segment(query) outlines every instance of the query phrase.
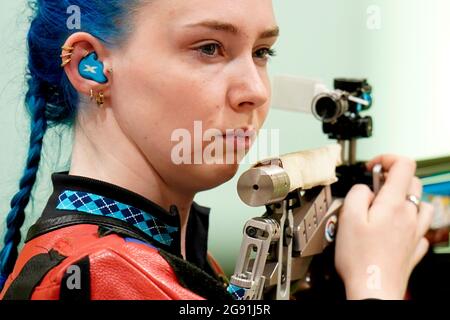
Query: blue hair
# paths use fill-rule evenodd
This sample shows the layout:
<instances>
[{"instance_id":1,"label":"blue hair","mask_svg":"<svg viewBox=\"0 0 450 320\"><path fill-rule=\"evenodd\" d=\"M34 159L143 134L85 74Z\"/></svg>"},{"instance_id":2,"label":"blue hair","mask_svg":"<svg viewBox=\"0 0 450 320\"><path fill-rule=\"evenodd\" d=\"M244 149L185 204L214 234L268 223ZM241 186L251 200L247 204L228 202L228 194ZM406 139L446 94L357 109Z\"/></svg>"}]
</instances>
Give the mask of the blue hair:
<instances>
[{"instance_id":1,"label":"blue hair","mask_svg":"<svg viewBox=\"0 0 450 320\"><path fill-rule=\"evenodd\" d=\"M28 63L26 75L28 88L25 98L25 103L31 119L31 128L28 155L24 172L19 184L19 190L13 197L10 204L11 208L7 216L7 228L4 240L4 246L0 253L0 290L2 289L7 278L12 271L18 256L18 246L21 240L20 229L25 219L25 209L28 203L35 183L40 161L44 137L47 127L63 123L71 125L74 121L79 100L78 94L68 79L61 65L61 47L65 42L68 36L79 31L90 33L101 41L109 48L119 46L133 28L129 22L132 14L142 0L35 0L28 3L32 10L31 23L27 36L28 52ZM76 6L80 9L81 19L80 29L70 30L67 26L67 21L70 16L67 9L72 6Z\"/></svg>"}]
</instances>

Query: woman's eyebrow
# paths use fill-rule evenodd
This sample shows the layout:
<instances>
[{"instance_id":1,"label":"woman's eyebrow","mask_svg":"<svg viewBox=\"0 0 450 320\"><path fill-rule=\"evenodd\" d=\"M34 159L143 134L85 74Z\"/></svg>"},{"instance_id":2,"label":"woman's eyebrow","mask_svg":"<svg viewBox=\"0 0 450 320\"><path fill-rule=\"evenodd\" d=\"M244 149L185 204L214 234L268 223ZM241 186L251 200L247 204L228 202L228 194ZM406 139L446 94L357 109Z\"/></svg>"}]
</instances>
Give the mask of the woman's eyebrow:
<instances>
[{"instance_id":1,"label":"woman's eyebrow","mask_svg":"<svg viewBox=\"0 0 450 320\"><path fill-rule=\"evenodd\" d=\"M228 23L215 20L207 20L198 23L185 25L185 27L202 27L215 30L220 31L226 32L235 35L239 35L241 32L235 25ZM260 33L259 38L262 39L276 37L278 37L280 32L278 26L274 26L276 27L271 28Z\"/></svg>"}]
</instances>

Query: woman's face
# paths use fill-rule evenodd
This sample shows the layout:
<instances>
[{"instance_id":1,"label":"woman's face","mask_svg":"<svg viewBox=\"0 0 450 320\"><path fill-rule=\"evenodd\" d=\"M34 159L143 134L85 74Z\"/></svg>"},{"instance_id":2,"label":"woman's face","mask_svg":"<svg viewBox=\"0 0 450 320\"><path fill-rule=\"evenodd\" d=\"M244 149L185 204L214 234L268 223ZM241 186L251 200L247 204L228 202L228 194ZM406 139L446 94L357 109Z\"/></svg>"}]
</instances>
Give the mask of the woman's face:
<instances>
[{"instance_id":1,"label":"woman's face","mask_svg":"<svg viewBox=\"0 0 450 320\"><path fill-rule=\"evenodd\" d=\"M230 130L243 129L249 137L260 129L267 115L271 96L271 92L267 69L269 50L276 41L277 29L271 0L225 0L221 1L199 0L154 0L142 7L135 17L135 30L122 48L113 52L114 79L111 84L111 106L121 128L166 183L191 191L200 191L214 187L230 179L237 171L239 157L233 157L241 147L248 151L248 145L237 143ZM206 148L223 138L225 133L223 156L218 148L212 155L223 159L222 163L212 164L197 156L204 154ZM174 158L174 149L179 150L182 142L189 146L176 154L191 159L191 163L178 164ZM202 135L209 129L218 129L219 137L202 142ZM187 141L179 135L180 129L190 133L191 140ZM194 138L194 122L198 127ZM234 160L230 164L230 151Z\"/></svg>"}]
</instances>

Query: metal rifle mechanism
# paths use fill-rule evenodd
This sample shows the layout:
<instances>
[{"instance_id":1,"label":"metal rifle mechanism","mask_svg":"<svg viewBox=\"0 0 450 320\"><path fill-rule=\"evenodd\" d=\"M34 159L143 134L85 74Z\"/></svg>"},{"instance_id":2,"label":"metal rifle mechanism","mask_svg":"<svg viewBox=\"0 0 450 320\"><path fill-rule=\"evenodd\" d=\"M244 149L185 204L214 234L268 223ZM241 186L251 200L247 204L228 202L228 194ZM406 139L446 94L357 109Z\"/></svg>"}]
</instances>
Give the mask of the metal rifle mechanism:
<instances>
[{"instance_id":1,"label":"metal rifle mechanism","mask_svg":"<svg viewBox=\"0 0 450 320\"><path fill-rule=\"evenodd\" d=\"M257 165L243 174L240 178L238 184L238 192L241 199L248 205L255 207L266 205L266 213L261 217L251 219L245 224L242 243L239 256L234 273L230 280L229 290L238 300L260 300L266 297L278 300L289 300L291 291L291 283L305 279L312 257L322 252L335 239L339 210L342 205L342 200L332 198L330 185L320 185L307 190L299 188L292 191L289 176L282 166L282 161L278 159L271 159Z\"/></svg>"}]
</instances>

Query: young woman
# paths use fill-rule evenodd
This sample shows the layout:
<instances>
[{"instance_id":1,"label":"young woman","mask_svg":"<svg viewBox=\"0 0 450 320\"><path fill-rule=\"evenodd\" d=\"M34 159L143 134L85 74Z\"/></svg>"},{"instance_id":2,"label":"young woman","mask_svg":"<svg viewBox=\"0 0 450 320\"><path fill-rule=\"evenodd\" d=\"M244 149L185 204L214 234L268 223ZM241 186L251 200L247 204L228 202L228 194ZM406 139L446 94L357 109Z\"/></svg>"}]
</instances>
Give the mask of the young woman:
<instances>
[{"instance_id":1,"label":"young woman","mask_svg":"<svg viewBox=\"0 0 450 320\"><path fill-rule=\"evenodd\" d=\"M0 262L4 286L0 299L227 299L231 297L218 279L220 269L206 253L208 210L192 201L196 193L215 187L231 179L238 169L238 161L212 164L175 164L172 155L175 144L171 136L178 128L193 132L194 121L201 121L204 130L213 129L229 144L236 145L240 130L246 138L241 146L247 152L253 138L264 123L270 103L271 91L266 65L279 32L270 0L225 1L189 0L117 0L88 1L39 0L33 2L35 13L28 35L29 60L28 89L25 100L31 115L31 133L29 155L19 191L13 198L7 220L7 232ZM411 271L427 251L428 244L424 237L429 226L432 212L430 206L412 201L410 195L420 199L422 187L415 176L415 162L401 157L388 155L376 158L367 165L369 170L378 162L388 170L387 182L376 198L367 186L355 186L347 196L341 215L336 247L336 267L345 284L348 299L402 299ZM54 191L40 219L28 232L26 244L21 253L17 253L24 213L38 169L43 137L48 125L73 122L75 134L70 172L53 174ZM78 29L68 29L68 6L75 6L81 11L81 23ZM367 285L369 266L377 266L382 284L375 288ZM192 144L191 157L201 154L210 143Z\"/></svg>"}]
</instances>

